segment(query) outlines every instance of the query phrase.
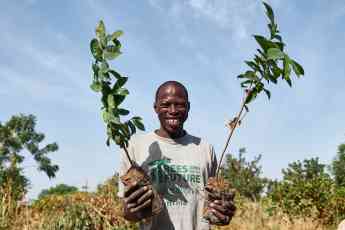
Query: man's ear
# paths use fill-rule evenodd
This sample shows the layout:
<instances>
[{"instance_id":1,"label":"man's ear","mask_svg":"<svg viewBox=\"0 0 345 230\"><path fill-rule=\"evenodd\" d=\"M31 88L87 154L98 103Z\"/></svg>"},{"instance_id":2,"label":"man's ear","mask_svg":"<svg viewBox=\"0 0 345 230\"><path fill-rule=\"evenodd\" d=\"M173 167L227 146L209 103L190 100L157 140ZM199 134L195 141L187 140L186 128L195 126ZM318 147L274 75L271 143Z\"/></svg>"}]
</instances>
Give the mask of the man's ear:
<instances>
[{"instance_id":1,"label":"man's ear","mask_svg":"<svg viewBox=\"0 0 345 230\"><path fill-rule=\"evenodd\" d=\"M187 110L189 113L190 109L190 102L188 100L187 106Z\"/></svg>"},{"instance_id":2,"label":"man's ear","mask_svg":"<svg viewBox=\"0 0 345 230\"><path fill-rule=\"evenodd\" d=\"M158 108L157 104L158 103L154 102L153 107L156 113L158 113L158 110L157 112Z\"/></svg>"}]
</instances>

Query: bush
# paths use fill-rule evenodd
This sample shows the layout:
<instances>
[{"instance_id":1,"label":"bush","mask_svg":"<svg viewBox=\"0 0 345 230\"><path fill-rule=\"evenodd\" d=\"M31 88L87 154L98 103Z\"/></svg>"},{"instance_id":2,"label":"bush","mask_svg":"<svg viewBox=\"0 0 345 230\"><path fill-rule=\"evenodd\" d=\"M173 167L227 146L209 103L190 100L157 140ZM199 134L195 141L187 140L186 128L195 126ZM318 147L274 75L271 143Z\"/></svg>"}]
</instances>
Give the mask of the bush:
<instances>
[{"instance_id":1,"label":"bush","mask_svg":"<svg viewBox=\"0 0 345 230\"><path fill-rule=\"evenodd\" d=\"M335 185L329 174L326 173L324 164L320 164L318 158L313 158L309 160L304 160L303 163L299 161L289 164L289 167L285 170L283 170L283 181L273 184L269 197L273 200L273 204L280 208L292 218L297 216L305 218L306 217L315 219L319 219L326 224L333 224L338 217L344 206L338 207L340 204L344 204L343 190L337 190Z\"/></svg>"},{"instance_id":2,"label":"bush","mask_svg":"<svg viewBox=\"0 0 345 230\"><path fill-rule=\"evenodd\" d=\"M261 155L257 156L252 161L248 161L244 156L246 152L245 148L240 148L239 153L238 158L237 158L230 154L226 155L226 161L222 169L222 174L241 195L254 201L259 199L265 188L268 182L268 179L262 177L262 168L259 164L261 159Z\"/></svg>"},{"instance_id":3,"label":"bush","mask_svg":"<svg viewBox=\"0 0 345 230\"><path fill-rule=\"evenodd\" d=\"M51 195L65 195L79 191L78 190L78 188L74 186L70 186L65 184L59 184L55 186L48 189L46 189L42 190L38 197L38 199L41 199L46 196Z\"/></svg>"},{"instance_id":4,"label":"bush","mask_svg":"<svg viewBox=\"0 0 345 230\"><path fill-rule=\"evenodd\" d=\"M93 230L106 230L137 229L137 224L127 222L122 216L122 209L120 199L116 196L117 186L117 174L103 184L99 185L95 193L81 192L74 192L69 194L59 195L54 195L45 196L34 203L31 208L33 212L39 215L39 221L34 228L40 230L54 230L58 229L69 230L82 229Z\"/></svg>"},{"instance_id":5,"label":"bush","mask_svg":"<svg viewBox=\"0 0 345 230\"><path fill-rule=\"evenodd\" d=\"M331 166L331 170L335 180L336 185L340 187L343 186L345 186L345 144L342 144L338 146L338 150L337 154L335 158L332 162Z\"/></svg>"}]
</instances>

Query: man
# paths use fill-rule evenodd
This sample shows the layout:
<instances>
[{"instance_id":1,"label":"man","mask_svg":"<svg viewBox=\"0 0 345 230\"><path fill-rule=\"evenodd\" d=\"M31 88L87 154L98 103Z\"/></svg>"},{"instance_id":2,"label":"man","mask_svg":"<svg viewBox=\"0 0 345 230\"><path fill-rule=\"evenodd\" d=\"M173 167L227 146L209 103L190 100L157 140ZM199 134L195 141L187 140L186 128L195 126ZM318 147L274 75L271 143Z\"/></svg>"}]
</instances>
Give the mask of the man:
<instances>
[{"instance_id":1,"label":"man","mask_svg":"<svg viewBox=\"0 0 345 230\"><path fill-rule=\"evenodd\" d=\"M186 88L181 83L174 81L167 81L158 88L156 94L154 109L160 121L160 128L153 132L142 135L136 135L132 137L128 149L128 151L132 158L148 173L155 188L164 200L164 208L161 213L153 217L147 223L141 223L140 229L189 230L200 230L209 229L209 224L202 219L202 213L205 195L203 189L207 182L208 178L215 175L217 164L216 157L213 147L199 138L188 134L183 128L184 123L188 117L188 113L190 109L190 105ZM119 196L123 197L124 213L124 217L131 221L137 221L141 219L140 211L150 206L153 193L149 187L136 186L125 189L121 183L119 185ZM209 205L216 217L225 225L229 223L235 211L233 200L225 201L216 200ZM126 158L122 157L120 164L120 176L126 173L130 165Z\"/></svg>"}]
</instances>

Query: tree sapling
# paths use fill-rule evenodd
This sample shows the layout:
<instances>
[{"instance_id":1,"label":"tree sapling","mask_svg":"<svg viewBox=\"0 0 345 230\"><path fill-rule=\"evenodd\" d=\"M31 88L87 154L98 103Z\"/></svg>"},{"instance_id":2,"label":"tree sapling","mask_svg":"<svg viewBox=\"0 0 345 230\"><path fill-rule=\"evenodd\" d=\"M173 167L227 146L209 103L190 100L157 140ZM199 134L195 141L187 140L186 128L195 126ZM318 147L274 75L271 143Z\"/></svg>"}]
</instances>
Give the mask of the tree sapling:
<instances>
[{"instance_id":1,"label":"tree sapling","mask_svg":"<svg viewBox=\"0 0 345 230\"><path fill-rule=\"evenodd\" d=\"M238 113L234 119L227 124L230 130L230 131L220 158L217 169L215 178L210 178L205 188L207 197L207 199L204 210L204 218L217 225L217 218L208 207L207 203L213 199L209 194L216 194L223 199L226 199L225 194L229 193L231 185L222 178L219 177L219 173L223 158L235 130L241 123L248 110L248 105L257 98L258 95L264 91L269 100L271 96L271 92L265 87L270 83L277 84L279 80L285 80L290 87L292 86L291 73L293 71L297 77L304 75L304 71L303 67L289 56L284 49L286 45L283 42L282 38L274 17L274 13L270 5L264 2L263 2L269 22L268 26L270 34L269 37L258 35L253 35L260 47L252 60L246 61L244 62L251 68L238 76L239 79L243 79L241 86L244 90L244 96L242 104Z\"/></svg>"},{"instance_id":2,"label":"tree sapling","mask_svg":"<svg viewBox=\"0 0 345 230\"><path fill-rule=\"evenodd\" d=\"M121 54L121 44L118 39L123 33L121 30L117 31L107 35L103 21L100 21L96 28L96 38L91 39L90 46L91 52L94 58L94 62L92 63L93 79L92 83L90 87L94 92L101 93L102 111L102 116L106 125L107 135L106 145L109 146L111 141L115 142L124 151L131 166L125 175L121 176L121 181L127 188L138 184L142 186L148 186L152 187L154 197L152 200L152 207L144 210L142 216L145 218L159 213L162 209L162 201L155 189L153 188L149 177L145 172L130 156L127 150L129 141L131 137L136 131L138 129L145 130L141 117L135 116L126 121L122 121L121 117L129 115L130 111L120 106L129 94L129 91L124 86L129 78L123 76L116 71L110 68L108 61L115 59Z\"/></svg>"}]
</instances>

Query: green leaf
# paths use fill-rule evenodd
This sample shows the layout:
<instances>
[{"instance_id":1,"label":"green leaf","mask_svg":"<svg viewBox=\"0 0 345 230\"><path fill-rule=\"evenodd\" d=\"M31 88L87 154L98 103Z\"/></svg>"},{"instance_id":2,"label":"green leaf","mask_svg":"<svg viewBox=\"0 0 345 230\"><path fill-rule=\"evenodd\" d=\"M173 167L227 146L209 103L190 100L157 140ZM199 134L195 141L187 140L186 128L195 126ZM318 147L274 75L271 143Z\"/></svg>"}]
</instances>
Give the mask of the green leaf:
<instances>
[{"instance_id":1,"label":"green leaf","mask_svg":"<svg viewBox=\"0 0 345 230\"><path fill-rule=\"evenodd\" d=\"M120 135L115 135L114 138L115 143L118 145L122 146L123 145L123 141Z\"/></svg>"},{"instance_id":2,"label":"green leaf","mask_svg":"<svg viewBox=\"0 0 345 230\"><path fill-rule=\"evenodd\" d=\"M271 95L270 91L266 89L263 89L266 94L268 98L269 100L271 96Z\"/></svg>"},{"instance_id":3,"label":"green leaf","mask_svg":"<svg viewBox=\"0 0 345 230\"><path fill-rule=\"evenodd\" d=\"M115 70L109 69L109 71L108 72L112 74L115 78L120 79L118 78L122 78L122 76L117 72Z\"/></svg>"},{"instance_id":4,"label":"green leaf","mask_svg":"<svg viewBox=\"0 0 345 230\"><path fill-rule=\"evenodd\" d=\"M280 76L277 77L270 74L268 76L269 80L275 84L277 84L278 83L277 78Z\"/></svg>"},{"instance_id":5,"label":"green leaf","mask_svg":"<svg viewBox=\"0 0 345 230\"><path fill-rule=\"evenodd\" d=\"M112 94L108 94L107 98L107 102L110 109L112 109L116 107L115 100L114 101L114 96Z\"/></svg>"},{"instance_id":6,"label":"green leaf","mask_svg":"<svg viewBox=\"0 0 345 230\"><path fill-rule=\"evenodd\" d=\"M104 51L104 58L108 60L112 60L119 56L121 53L117 47L113 45L109 45L111 46L107 46Z\"/></svg>"},{"instance_id":7,"label":"green leaf","mask_svg":"<svg viewBox=\"0 0 345 230\"><path fill-rule=\"evenodd\" d=\"M118 49L119 51L121 47L122 46L120 41L118 39L114 39L112 40L114 44Z\"/></svg>"},{"instance_id":8,"label":"green leaf","mask_svg":"<svg viewBox=\"0 0 345 230\"><path fill-rule=\"evenodd\" d=\"M113 33L112 32L111 39L112 41L113 39L113 41L117 39L118 38L123 35L123 31L119 30L117 31Z\"/></svg>"},{"instance_id":9,"label":"green leaf","mask_svg":"<svg viewBox=\"0 0 345 230\"><path fill-rule=\"evenodd\" d=\"M280 50L283 51L285 46L286 45L282 42L275 42L273 43L277 45L277 48L278 46Z\"/></svg>"},{"instance_id":10,"label":"green leaf","mask_svg":"<svg viewBox=\"0 0 345 230\"><path fill-rule=\"evenodd\" d=\"M107 45L107 42L106 37L104 37L100 39L100 44L102 49L104 50Z\"/></svg>"},{"instance_id":11,"label":"green leaf","mask_svg":"<svg viewBox=\"0 0 345 230\"><path fill-rule=\"evenodd\" d=\"M130 132L128 127L127 124L123 124L120 126L120 130L123 134L125 138L126 136L126 139L129 139L130 137Z\"/></svg>"},{"instance_id":12,"label":"green leaf","mask_svg":"<svg viewBox=\"0 0 345 230\"><path fill-rule=\"evenodd\" d=\"M112 113L108 113L109 115L109 121L117 125L121 125L120 117L116 116Z\"/></svg>"},{"instance_id":13,"label":"green leaf","mask_svg":"<svg viewBox=\"0 0 345 230\"><path fill-rule=\"evenodd\" d=\"M266 14L269 19L273 25L274 23L274 13L270 5L265 2L263 2L264 5L266 9Z\"/></svg>"},{"instance_id":14,"label":"green leaf","mask_svg":"<svg viewBox=\"0 0 345 230\"><path fill-rule=\"evenodd\" d=\"M130 120L126 122L128 125L130 129L132 134L136 133L136 128L134 124L130 121Z\"/></svg>"},{"instance_id":15,"label":"green leaf","mask_svg":"<svg viewBox=\"0 0 345 230\"><path fill-rule=\"evenodd\" d=\"M102 61L100 68L101 73L103 73L103 74L108 72L109 70L109 65L106 61Z\"/></svg>"},{"instance_id":16,"label":"green leaf","mask_svg":"<svg viewBox=\"0 0 345 230\"><path fill-rule=\"evenodd\" d=\"M90 86L91 89L96 92L100 92L102 89L102 84L100 82L94 81Z\"/></svg>"},{"instance_id":17,"label":"green leaf","mask_svg":"<svg viewBox=\"0 0 345 230\"><path fill-rule=\"evenodd\" d=\"M250 71L246 71L244 75L244 79L245 78L252 80L259 81L259 79L255 73L256 72Z\"/></svg>"},{"instance_id":18,"label":"green leaf","mask_svg":"<svg viewBox=\"0 0 345 230\"><path fill-rule=\"evenodd\" d=\"M97 39L92 39L90 43L90 49L92 54L97 61L102 61L103 57L102 59L102 54L103 52Z\"/></svg>"},{"instance_id":19,"label":"green leaf","mask_svg":"<svg viewBox=\"0 0 345 230\"><path fill-rule=\"evenodd\" d=\"M119 108L118 111L119 114L122 115L127 115L131 112L130 111L122 108Z\"/></svg>"},{"instance_id":20,"label":"green leaf","mask_svg":"<svg viewBox=\"0 0 345 230\"><path fill-rule=\"evenodd\" d=\"M119 95L125 96L129 95L129 91L125 88L121 88L117 89L116 93Z\"/></svg>"},{"instance_id":21,"label":"green leaf","mask_svg":"<svg viewBox=\"0 0 345 230\"><path fill-rule=\"evenodd\" d=\"M245 63L255 71L259 71L260 69L260 68L255 62L251 61L245 61Z\"/></svg>"},{"instance_id":22,"label":"green leaf","mask_svg":"<svg viewBox=\"0 0 345 230\"><path fill-rule=\"evenodd\" d=\"M244 78L246 76L243 74L241 74L236 77L238 78L241 79L239 78Z\"/></svg>"},{"instance_id":23,"label":"green leaf","mask_svg":"<svg viewBox=\"0 0 345 230\"><path fill-rule=\"evenodd\" d=\"M264 88L264 84L262 82L259 82L255 85L255 89L254 89L257 93L258 95Z\"/></svg>"},{"instance_id":24,"label":"green leaf","mask_svg":"<svg viewBox=\"0 0 345 230\"><path fill-rule=\"evenodd\" d=\"M304 75L304 70L302 66L298 63L292 59L290 59L290 64L292 65L293 69L293 70L298 78L299 77L302 75Z\"/></svg>"},{"instance_id":25,"label":"green leaf","mask_svg":"<svg viewBox=\"0 0 345 230\"><path fill-rule=\"evenodd\" d=\"M95 63L92 64L92 69L95 75L98 76L99 67L97 67L99 66Z\"/></svg>"},{"instance_id":26,"label":"green leaf","mask_svg":"<svg viewBox=\"0 0 345 230\"><path fill-rule=\"evenodd\" d=\"M290 59L288 55L285 55L283 62L283 71L284 73L283 77L289 85L291 88L292 84L290 76L291 71L290 64Z\"/></svg>"},{"instance_id":27,"label":"green leaf","mask_svg":"<svg viewBox=\"0 0 345 230\"><path fill-rule=\"evenodd\" d=\"M252 80L248 80L241 82L241 86L242 88L246 88L248 85L252 83Z\"/></svg>"},{"instance_id":28,"label":"green leaf","mask_svg":"<svg viewBox=\"0 0 345 230\"><path fill-rule=\"evenodd\" d=\"M109 121L109 115L107 111L105 110L103 110L102 113L102 117L105 123L108 123Z\"/></svg>"},{"instance_id":29,"label":"green leaf","mask_svg":"<svg viewBox=\"0 0 345 230\"><path fill-rule=\"evenodd\" d=\"M96 35L99 40L100 38L100 40L105 38L106 36L106 31L104 23L102 20L100 20L96 28Z\"/></svg>"},{"instance_id":30,"label":"green leaf","mask_svg":"<svg viewBox=\"0 0 345 230\"><path fill-rule=\"evenodd\" d=\"M267 58L270 60L274 60L275 62L275 60L284 58L284 53L278 48L271 48L269 50L268 48L267 54Z\"/></svg>"},{"instance_id":31,"label":"green leaf","mask_svg":"<svg viewBox=\"0 0 345 230\"><path fill-rule=\"evenodd\" d=\"M143 126L142 119L139 117L133 117L131 120L135 126L139 129L144 131L145 129L144 124Z\"/></svg>"},{"instance_id":32,"label":"green leaf","mask_svg":"<svg viewBox=\"0 0 345 230\"><path fill-rule=\"evenodd\" d=\"M270 81L274 83L275 84L277 84L277 80L281 75L282 73L283 75L283 70L278 67L276 63L274 63L274 64L270 66L271 70L273 74L273 77L271 74L269 77Z\"/></svg>"},{"instance_id":33,"label":"green leaf","mask_svg":"<svg viewBox=\"0 0 345 230\"><path fill-rule=\"evenodd\" d=\"M282 37L281 36L276 34L275 36L274 34L274 38L278 39L281 43L282 41Z\"/></svg>"},{"instance_id":34,"label":"green leaf","mask_svg":"<svg viewBox=\"0 0 345 230\"><path fill-rule=\"evenodd\" d=\"M247 96L245 102L245 104L249 104L252 100L256 98L257 94L256 90L252 89Z\"/></svg>"},{"instance_id":35,"label":"green leaf","mask_svg":"<svg viewBox=\"0 0 345 230\"><path fill-rule=\"evenodd\" d=\"M270 41L264 37L260 35L254 35L254 37L257 42L264 51L264 53L265 51L266 53L269 48L279 48L275 43Z\"/></svg>"},{"instance_id":36,"label":"green leaf","mask_svg":"<svg viewBox=\"0 0 345 230\"><path fill-rule=\"evenodd\" d=\"M114 86L113 89L117 90L123 86L124 86L128 79L127 77L119 77Z\"/></svg>"},{"instance_id":37,"label":"green leaf","mask_svg":"<svg viewBox=\"0 0 345 230\"><path fill-rule=\"evenodd\" d=\"M292 87L292 82L290 76L286 76L285 79L289 86Z\"/></svg>"},{"instance_id":38,"label":"green leaf","mask_svg":"<svg viewBox=\"0 0 345 230\"><path fill-rule=\"evenodd\" d=\"M118 95L114 95L114 98L117 105L119 105L124 101L125 97L126 96Z\"/></svg>"},{"instance_id":39,"label":"green leaf","mask_svg":"<svg viewBox=\"0 0 345 230\"><path fill-rule=\"evenodd\" d=\"M248 111L249 113L249 109L247 105L244 105L244 107L247 113Z\"/></svg>"}]
</instances>

